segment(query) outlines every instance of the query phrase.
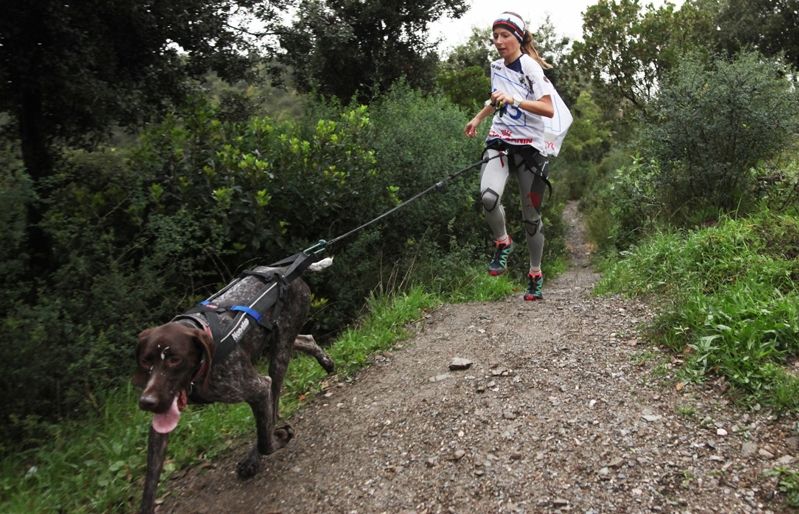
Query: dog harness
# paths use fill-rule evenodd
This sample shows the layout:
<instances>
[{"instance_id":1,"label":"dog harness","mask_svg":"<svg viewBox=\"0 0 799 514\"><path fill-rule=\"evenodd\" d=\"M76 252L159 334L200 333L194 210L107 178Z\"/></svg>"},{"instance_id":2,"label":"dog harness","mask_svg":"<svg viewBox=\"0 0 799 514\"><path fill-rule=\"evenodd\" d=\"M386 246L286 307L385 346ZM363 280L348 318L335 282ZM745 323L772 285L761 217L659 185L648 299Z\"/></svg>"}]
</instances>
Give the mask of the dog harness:
<instances>
[{"instance_id":1,"label":"dog harness","mask_svg":"<svg viewBox=\"0 0 799 514\"><path fill-rule=\"evenodd\" d=\"M298 277L313 263L320 259L321 250L314 253L308 253L320 246L324 247L324 241L320 241L316 246L270 265L269 270L263 271L247 270L222 289L186 312L173 318L173 322L187 320L210 332L215 345L213 362L220 362L231 353L249 330L256 324L270 331L274 328L282 307L282 301L289 284ZM218 304L214 300L248 277L255 277L261 281L262 285L254 299L247 305L230 305Z\"/></svg>"}]
</instances>

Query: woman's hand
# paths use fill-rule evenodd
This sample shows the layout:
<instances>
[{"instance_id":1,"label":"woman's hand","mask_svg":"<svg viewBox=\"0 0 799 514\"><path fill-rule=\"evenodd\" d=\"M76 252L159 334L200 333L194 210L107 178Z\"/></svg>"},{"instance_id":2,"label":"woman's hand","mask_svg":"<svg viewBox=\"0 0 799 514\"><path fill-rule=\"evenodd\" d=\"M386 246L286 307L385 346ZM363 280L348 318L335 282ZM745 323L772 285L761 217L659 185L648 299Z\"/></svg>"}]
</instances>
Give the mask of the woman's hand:
<instances>
[{"instance_id":1,"label":"woman's hand","mask_svg":"<svg viewBox=\"0 0 799 514\"><path fill-rule=\"evenodd\" d=\"M512 105L514 102L514 97L511 95L501 91L494 91L491 95L491 103L497 108L501 108L502 105Z\"/></svg>"},{"instance_id":2,"label":"woman's hand","mask_svg":"<svg viewBox=\"0 0 799 514\"><path fill-rule=\"evenodd\" d=\"M469 121L465 127L464 132L466 136L472 138L476 136L477 128L482 120L476 115L472 120Z\"/></svg>"}]
</instances>

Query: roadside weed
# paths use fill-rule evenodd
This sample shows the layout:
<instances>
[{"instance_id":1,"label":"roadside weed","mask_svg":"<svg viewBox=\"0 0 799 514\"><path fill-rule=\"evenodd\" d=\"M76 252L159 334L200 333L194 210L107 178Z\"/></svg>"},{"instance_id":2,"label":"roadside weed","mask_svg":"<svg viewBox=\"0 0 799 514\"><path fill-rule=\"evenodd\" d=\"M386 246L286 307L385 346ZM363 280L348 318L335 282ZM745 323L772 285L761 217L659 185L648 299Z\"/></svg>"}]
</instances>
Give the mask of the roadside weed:
<instances>
[{"instance_id":1,"label":"roadside weed","mask_svg":"<svg viewBox=\"0 0 799 514\"><path fill-rule=\"evenodd\" d=\"M799 379L786 369L799 354L799 263L796 258L799 241L799 222L795 217L774 215L766 212L747 219L725 220L716 226L689 232L659 233L633 249L617 264L609 267L597 288L598 292L619 292L628 295L654 297L662 309L646 331L650 339L684 356L684 364L680 375L698 382L708 375L722 376L743 396L778 410L799 409Z\"/></svg>"}]
</instances>

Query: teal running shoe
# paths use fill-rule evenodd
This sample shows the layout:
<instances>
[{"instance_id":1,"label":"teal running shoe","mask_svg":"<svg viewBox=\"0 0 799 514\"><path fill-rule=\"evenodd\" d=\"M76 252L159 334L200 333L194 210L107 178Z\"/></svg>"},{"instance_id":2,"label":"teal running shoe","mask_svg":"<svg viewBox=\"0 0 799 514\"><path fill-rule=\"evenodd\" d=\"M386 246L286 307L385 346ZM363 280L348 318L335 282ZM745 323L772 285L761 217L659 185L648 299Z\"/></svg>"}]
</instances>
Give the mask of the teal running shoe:
<instances>
[{"instance_id":1,"label":"teal running shoe","mask_svg":"<svg viewBox=\"0 0 799 514\"><path fill-rule=\"evenodd\" d=\"M501 275L507 271L507 259L514 247L512 239L509 238L509 243L496 243L496 250L494 256L488 266L488 273L493 276Z\"/></svg>"},{"instance_id":2,"label":"teal running shoe","mask_svg":"<svg viewBox=\"0 0 799 514\"><path fill-rule=\"evenodd\" d=\"M543 274L539 272L535 274L528 274L528 289L524 296L524 301L534 301L543 300L543 295L542 291L543 283Z\"/></svg>"}]
</instances>

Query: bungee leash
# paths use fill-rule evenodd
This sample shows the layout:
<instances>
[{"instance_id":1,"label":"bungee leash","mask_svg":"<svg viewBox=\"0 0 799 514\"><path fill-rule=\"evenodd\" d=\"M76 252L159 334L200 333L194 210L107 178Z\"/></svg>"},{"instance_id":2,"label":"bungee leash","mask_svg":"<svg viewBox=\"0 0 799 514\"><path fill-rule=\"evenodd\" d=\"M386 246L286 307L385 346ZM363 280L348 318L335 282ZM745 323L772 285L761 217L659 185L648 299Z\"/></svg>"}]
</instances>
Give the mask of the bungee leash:
<instances>
[{"instance_id":1,"label":"bungee leash","mask_svg":"<svg viewBox=\"0 0 799 514\"><path fill-rule=\"evenodd\" d=\"M321 240L301 253L308 255L317 255L323 252L329 247L378 222L395 212L434 190L442 190L446 183L456 178L462 174L472 169L482 165L492 160L500 157L505 154L501 153L492 157L485 157L451 174L422 191L417 193L411 197L385 212L361 225L328 241Z\"/></svg>"}]
</instances>

